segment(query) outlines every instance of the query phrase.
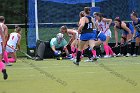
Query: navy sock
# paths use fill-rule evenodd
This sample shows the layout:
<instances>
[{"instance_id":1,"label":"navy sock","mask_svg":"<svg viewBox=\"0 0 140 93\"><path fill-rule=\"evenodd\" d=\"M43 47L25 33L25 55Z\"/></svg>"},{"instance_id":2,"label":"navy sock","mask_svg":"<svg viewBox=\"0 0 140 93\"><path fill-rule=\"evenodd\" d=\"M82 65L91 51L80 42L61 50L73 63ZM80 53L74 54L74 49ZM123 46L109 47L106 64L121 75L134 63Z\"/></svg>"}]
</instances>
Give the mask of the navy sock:
<instances>
[{"instance_id":1,"label":"navy sock","mask_svg":"<svg viewBox=\"0 0 140 93\"><path fill-rule=\"evenodd\" d=\"M77 58L76 62L80 62L81 51L78 51L77 53L77 57L76 60Z\"/></svg>"}]
</instances>

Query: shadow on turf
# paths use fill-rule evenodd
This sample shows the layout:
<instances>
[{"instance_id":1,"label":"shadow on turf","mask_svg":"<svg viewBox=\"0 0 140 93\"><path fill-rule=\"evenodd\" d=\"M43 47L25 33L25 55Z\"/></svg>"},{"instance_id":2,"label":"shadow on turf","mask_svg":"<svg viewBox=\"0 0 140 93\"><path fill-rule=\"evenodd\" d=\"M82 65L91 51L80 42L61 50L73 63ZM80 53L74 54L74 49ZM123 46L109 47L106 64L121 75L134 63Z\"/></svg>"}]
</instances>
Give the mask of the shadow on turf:
<instances>
[{"instance_id":1,"label":"shadow on turf","mask_svg":"<svg viewBox=\"0 0 140 93\"><path fill-rule=\"evenodd\" d=\"M39 72L39 73L44 75L48 78L55 81L56 82L64 86L67 86L68 85L66 81L64 81L61 79L50 73L46 71L43 71L43 70L32 63L31 62L27 62L23 60L21 60L22 62L27 64L31 67Z\"/></svg>"},{"instance_id":2,"label":"shadow on turf","mask_svg":"<svg viewBox=\"0 0 140 93\"><path fill-rule=\"evenodd\" d=\"M123 75L115 71L102 63L99 64L97 63L99 66L105 70L110 72L110 74L114 75L116 77L120 78L120 79L125 81L133 86L137 86L137 82L136 82L133 80L127 77L126 77Z\"/></svg>"}]
</instances>

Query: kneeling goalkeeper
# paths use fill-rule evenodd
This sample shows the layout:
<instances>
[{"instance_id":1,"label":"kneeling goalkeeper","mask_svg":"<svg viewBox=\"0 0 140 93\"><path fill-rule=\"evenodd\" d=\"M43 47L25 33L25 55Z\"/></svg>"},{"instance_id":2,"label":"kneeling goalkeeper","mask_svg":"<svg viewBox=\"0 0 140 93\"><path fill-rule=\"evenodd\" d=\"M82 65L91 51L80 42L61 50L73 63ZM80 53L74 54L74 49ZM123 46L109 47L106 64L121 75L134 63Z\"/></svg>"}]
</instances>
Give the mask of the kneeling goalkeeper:
<instances>
[{"instance_id":1,"label":"kneeling goalkeeper","mask_svg":"<svg viewBox=\"0 0 140 93\"><path fill-rule=\"evenodd\" d=\"M53 51L55 56L57 57L60 56L62 51L64 50L66 54L67 57L70 57L68 50L66 46L67 46L67 42L64 38L62 33L59 33L55 36L57 37L52 38L50 42L50 46Z\"/></svg>"}]
</instances>

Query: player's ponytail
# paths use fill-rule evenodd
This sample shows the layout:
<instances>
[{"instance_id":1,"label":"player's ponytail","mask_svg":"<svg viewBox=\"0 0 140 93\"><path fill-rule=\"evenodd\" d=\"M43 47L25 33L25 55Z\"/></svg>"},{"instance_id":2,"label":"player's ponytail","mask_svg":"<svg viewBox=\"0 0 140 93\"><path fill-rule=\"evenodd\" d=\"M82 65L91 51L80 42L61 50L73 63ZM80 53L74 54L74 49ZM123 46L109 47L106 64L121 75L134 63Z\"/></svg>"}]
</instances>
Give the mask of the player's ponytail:
<instances>
[{"instance_id":1,"label":"player's ponytail","mask_svg":"<svg viewBox=\"0 0 140 93\"><path fill-rule=\"evenodd\" d=\"M79 14L80 17L84 17L85 16L84 11L81 11Z\"/></svg>"}]
</instances>

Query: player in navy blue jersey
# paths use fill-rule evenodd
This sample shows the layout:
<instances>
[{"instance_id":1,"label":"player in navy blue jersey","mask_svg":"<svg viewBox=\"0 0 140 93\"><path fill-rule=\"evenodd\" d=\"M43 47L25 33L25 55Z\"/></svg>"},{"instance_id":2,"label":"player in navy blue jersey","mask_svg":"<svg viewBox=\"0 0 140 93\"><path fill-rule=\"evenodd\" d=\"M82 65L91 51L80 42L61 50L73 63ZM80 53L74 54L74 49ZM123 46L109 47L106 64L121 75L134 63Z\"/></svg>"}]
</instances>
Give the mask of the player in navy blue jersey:
<instances>
[{"instance_id":1,"label":"player in navy blue jersey","mask_svg":"<svg viewBox=\"0 0 140 93\"><path fill-rule=\"evenodd\" d=\"M118 29L119 29L123 30L121 40L121 48L120 46L121 53L118 54L119 56L124 54L124 51L123 51L125 48L125 46L123 46L124 42L128 41L132 39L132 36L134 32L134 29L131 23L126 23L122 21L121 21L119 17L116 17L114 21L115 25L114 27L115 35L116 44L115 47L119 46L118 45ZM131 43L132 42L128 43L127 47L126 45L127 49L127 54L126 55L127 57L131 55Z\"/></svg>"},{"instance_id":2,"label":"player in navy blue jersey","mask_svg":"<svg viewBox=\"0 0 140 93\"><path fill-rule=\"evenodd\" d=\"M81 34L79 43L78 48L78 50L76 60L74 63L74 64L79 65L79 63L81 59L80 60L81 52L83 49L86 43L88 42L89 45L92 50L96 47L95 46L99 45L103 42L99 39L98 41L95 41L97 37L97 35L93 29L95 29L95 28L94 24L93 19L90 15L90 8L88 7L86 7L84 8L85 16L80 19L79 24L78 33L80 33Z\"/></svg>"},{"instance_id":3,"label":"player in navy blue jersey","mask_svg":"<svg viewBox=\"0 0 140 93\"><path fill-rule=\"evenodd\" d=\"M140 18L138 18L138 16L136 12L132 12L131 14L131 18L133 22L132 22L134 29L133 39L136 35L136 41L135 48L133 56L137 56L138 52L138 50L140 46L139 43L140 45Z\"/></svg>"}]
</instances>

